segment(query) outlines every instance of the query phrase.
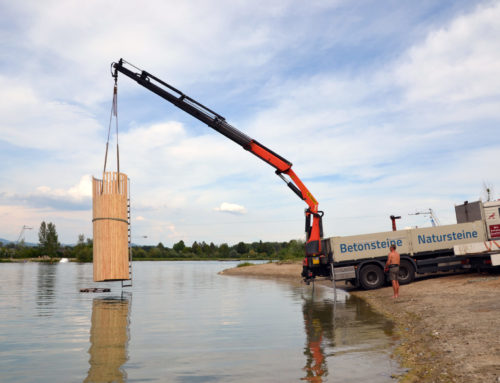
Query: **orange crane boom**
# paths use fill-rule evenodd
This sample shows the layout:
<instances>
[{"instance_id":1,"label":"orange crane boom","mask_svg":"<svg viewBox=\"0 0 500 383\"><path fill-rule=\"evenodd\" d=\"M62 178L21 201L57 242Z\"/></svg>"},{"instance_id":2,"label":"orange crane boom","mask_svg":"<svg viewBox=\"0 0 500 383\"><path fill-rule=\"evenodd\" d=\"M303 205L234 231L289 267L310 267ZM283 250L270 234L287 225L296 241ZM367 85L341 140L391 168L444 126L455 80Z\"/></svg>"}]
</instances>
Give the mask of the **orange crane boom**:
<instances>
[{"instance_id":1,"label":"orange crane boom","mask_svg":"<svg viewBox=\"0 0 500 383\"><path fill-rule=\"evenodd\" d=\"M138 69L121 58L117 63L111 64L114 69L113 75L116 81L119 72L134 80L139 84L206 124L210 127L238 144L276 169L275 173L279 176L298 197L305 201L308 206L305 212L306 220L306 237L305 254L303 275L306 280L312 279L316 276L329 276L330 268L325 271L313 266L319 265L310 258L326 257L331 258L326 254L322 240L323 235L322 224L323 212L318 210L318 202L292 169L292 163L227 123L225 118L162 80L143 70L137 72L130 68Z\"/></svg>"}]
</instances>

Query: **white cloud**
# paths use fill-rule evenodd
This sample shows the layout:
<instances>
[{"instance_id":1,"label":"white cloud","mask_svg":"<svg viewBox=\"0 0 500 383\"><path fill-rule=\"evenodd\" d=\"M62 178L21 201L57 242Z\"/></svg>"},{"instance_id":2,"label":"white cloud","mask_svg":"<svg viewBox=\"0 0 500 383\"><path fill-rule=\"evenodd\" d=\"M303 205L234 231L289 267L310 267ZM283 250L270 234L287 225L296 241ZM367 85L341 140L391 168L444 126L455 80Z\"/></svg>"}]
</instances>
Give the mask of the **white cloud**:
<instances>
[{"instance_id":1,"label":"white cloud","mask_svg":"<svg viewBox=\"0 0 500 383\"><path fill-rule=\"evenodd\" d=\"M66 190L64 189L53 189L48 186L40 186L36 188L36 192L33 194L40 196L45 196L50 197L56 199L67 199L77 201L81 201L92 197L92 177L89 175L83 175L78 184L73 186Z\"/></svg>"},{"instance_id":2,"label":"white cloud","mask_svg":"<svg viewBox=\"0 0 500 383\"><path fill-rule=\"evenodd\" d=\"M11 4L7 9L15 15L18 23L17 39L23 42L22 47L28 47L40 62L34 61L20 63L25 68L44 72L44 77L32 78L49 92L89 105L106 97L106 90L111 81L109 74L105 69L109 63L122 57L137 65L148 66L149 71L167 73L185 82L197 82L225 78L241 78L242 71L253 77L258 75L262 69L291 45L298 47L307 37L306 31L313 25L312 18L336 4L299 4L295 1L288 0L272 5L265 1L247 2L222 1L215 5L204 1L182 2L152 0L138 8L136 2L124 1L118 6L112 1L88 1L84 3L69 0L62 4L58 1L50 0L43 3ZM56 79L71 77L73 81L71 88ZM293 28L289 27L289 17L294 17ZM84 86L93 82L94 87Z\"/></svg>"},{"instance_id":3,"label":"white cloud","mask_svg":"<svg viewBox=\"0 0 500 383\"><path fill-rule=\"evenodd\" d=\"M86 175L82 176L79 183L68 190L68 195L76 199L90 198L92 195L92 179L91 175Z\"/></svg>"},{"instance_id":4,"label":"white cloud","mask_svg":"<svg viewBox=\"0 0 500 383\"><path fill-rule=\"evenodd\" d=\"M218 207L214 208L215 211L222 212L239 215L247 213L247 209L243 206L237 204L224 202Z\"/></svg>"},{"instance_id":5,"label":"white cloud","mask_svg":"<svg viewBox=\"0 0 500 383\"><path fill-rule=\"evenodd\" d=\"M494 2L479 6L472 14L459 16L448 25L431 32L423 42L410 48L396 71L396 78L406 89L406 93L409 100L415 102L431 102L444 103L479 99L498 95L498 90L500 86L500 66L494 64L500 62L500 2Z\"/></svg>"},{"instance_id":6,"label":"white cloud","mask_svg":"<svg viewBox=\"0 0 500 383\"><path fill-rule=\"evenodd\" d=\"M153 209L160 206L176 209L188 208L194 204L200 207L215 203L216 198L225 197L232 192L223 189L227 179L238 177L243 172L254 173L258 161L238 146L206 127L206 134L196 136L188 133L182 124L175 122L165 122L147 126L133 127L120 135L121 168L131 179L131 189L133 193L133 205L141 209ZM217 189L218 197L214 193Z\"/></svg>"},{"instance_id":7,"label":"white cloud","mask_svg":"<svg viewBox=\"0 0 500 383\"><path fill-rule=\"evenodd\" d=\"M164 227L167 233L167 238L174 240L180 240L186 234L181 233L176 227L175 225L170 223L171 224L168 224Z\"/></svg>"},{"instance_id":8,"label":"white cloud","mask_svg":"<svg viewBox=\"0 0 500 383\"><path fill-rule=\"evenodd\" d=\"M0 114L2 123L0 125L0 135L1 139L15 146L45 150L58 150L63 152L74 151L74 148L93 145L101 128L92 115L80 107L64 102L57 101L45 98L36 92L31 86L15 80L0 76L0 97L2 101L0 105Z\"/></svg>"}]
</instances>

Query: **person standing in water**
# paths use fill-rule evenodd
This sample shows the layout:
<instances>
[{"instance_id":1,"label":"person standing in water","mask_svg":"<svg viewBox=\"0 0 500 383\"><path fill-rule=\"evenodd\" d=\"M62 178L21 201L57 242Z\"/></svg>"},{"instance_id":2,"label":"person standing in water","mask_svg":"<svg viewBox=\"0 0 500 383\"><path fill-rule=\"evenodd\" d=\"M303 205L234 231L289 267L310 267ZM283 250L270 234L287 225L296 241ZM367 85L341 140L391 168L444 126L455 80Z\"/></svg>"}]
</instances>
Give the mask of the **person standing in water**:
<instances>
[{"instance_id":1,"label":"person standing in water","mask_svg":"<svg viewBox=\"0 0 500 383\"><path fill-rule=\"evenodd\" d=\"M399 298L399 284L398 277L399 273L400 257L399 253L396 250L396 246L391 244L390 250L387 261L385 267L385 271L389 273L389 279L392 283L393 291L393 298Z\"/></svg>"}]
</instances>

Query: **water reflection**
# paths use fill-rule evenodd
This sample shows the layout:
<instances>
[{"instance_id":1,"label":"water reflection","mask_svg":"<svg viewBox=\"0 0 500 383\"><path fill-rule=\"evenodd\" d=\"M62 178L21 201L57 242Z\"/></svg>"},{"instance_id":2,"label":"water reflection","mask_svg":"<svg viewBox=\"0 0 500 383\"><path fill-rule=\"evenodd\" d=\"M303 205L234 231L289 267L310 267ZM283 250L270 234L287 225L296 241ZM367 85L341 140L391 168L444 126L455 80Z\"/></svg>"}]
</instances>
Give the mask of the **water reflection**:
<instances>
[{"instance_id":1,"label":"water reflection","mask_svg":"<svg viewBox=\"0 0 500 383\"><path fill-rule=\"evenodd\" d=\"M38 314L41 316L48 316L52 315L52 306L55 301L55 290L57 271L58 269L57 264L40 263L38 264L37 281L37 287L36 302L38 309Z\"/></svg>"},{"instance_id":2,"label":"water reflection","mask_svg":"<svg viewBox=\"0 0 500 383\"><path fill-rule=\"evenodd\" d=\"M337 327L337 338L341 332L343 336L342 343L344 345L362 344L368 340L373 339L379 339L381 330L390 338L393 334L394 323L389 320L380 314L376 312L363 300L354 296L348 295L345 301L345 315L342 316L336 315Z\"/></svg>"},{"instance_id":3,"label":"water reflection","mask_svg":"<svg viewBox=\"0 0 500 383\"><path fill-rule=\"evenodd\" d=\"M360 301L339 291L335 312L332 290L317 287L314 295L308 286L264 279L235 278L218 275L218 271L236 264L212 262L141 262L134 266L134 291L122 299L118 287L113 299L102 299L110 294L79 294L79 288L93 287L92 264L1 264L0 275L4 288L0 288L0 379L1 383L78 382L202 382L211 380L221 382L294 382L298 381L354 383L358 382L385 383L393 381L391 374L401 371L390 357L390 325Z\"/></svg>"},{"instance_id":4,"label":"water reflection","mask_svg":"<svg viewBox=\"0 0 500 383\"><path fill-rule=\"evenodd\" d=\"M95 298L93 301L90 335L90 347L88 351L90 355L89 363L90 367L84 383L96 383L113 382L120 383L128 381L126 372L122 367L128 359L129 325L130 323L130 297L125 296L118 298Z\"/></svg>"},{"instance_id":5,"label":"water reflection","mask_svg":"<svg viewBox=\"0 0 500 383\"><path fill-rule=\"evenodd\" d=\"M304 367L305 375L301 380L318 383L327 381L326 377L334 372L329 370L328 358L356 352L373 350L386 347L385 343L380 344L381 332L391 337L393 328L393 323L374 311L362 300L344 293L341 294L340 301L336 301L329 296L331 292L327 290L320 290L308 295L302 295L302 308L306 341L304 352L306 362Z\"/></svg>"},{"instance_id":6,"label":"water reflection","mask_svg":"<svg viewBox=\"0 0 500 383\"><path fill-rule=\"evenodd\" d=\"M325 348L325 341L329 341L330 345L334 343L334 330L335 306L334 301L319 299L314 294L307 298L303 298L303 304L302 308L306 335L306 345L304 349L304 354L306 357L306 364L304 368L306 375L302 380L313 382L322 382L322 379L328 375L328 366L326 361Z\"/></svg>"}]
</instances>

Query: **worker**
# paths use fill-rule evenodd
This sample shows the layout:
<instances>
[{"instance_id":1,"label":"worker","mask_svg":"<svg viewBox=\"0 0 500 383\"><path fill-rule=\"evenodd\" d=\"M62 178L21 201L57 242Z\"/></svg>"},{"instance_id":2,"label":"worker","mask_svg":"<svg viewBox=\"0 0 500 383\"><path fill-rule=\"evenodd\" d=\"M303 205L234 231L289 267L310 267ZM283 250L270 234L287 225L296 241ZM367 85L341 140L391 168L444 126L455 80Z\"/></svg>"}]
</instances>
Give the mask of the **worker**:
<instances>
[{"instance_id":1,"label":"worker","mask_svg":"<svg viewBox=\"0 0 500 383\"><path fill-rule=\"evenodd\" d=\"M400 262L400 254L396 251L396 247L394 244L390 246L390 250L387 261L385 267L385 272L389 272L389 279L392 283L393 291L393 298L399 298L399 283L398 279Z\"/></svg>"}]
</instances>

